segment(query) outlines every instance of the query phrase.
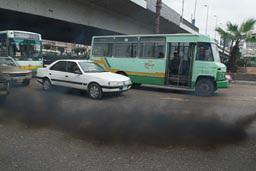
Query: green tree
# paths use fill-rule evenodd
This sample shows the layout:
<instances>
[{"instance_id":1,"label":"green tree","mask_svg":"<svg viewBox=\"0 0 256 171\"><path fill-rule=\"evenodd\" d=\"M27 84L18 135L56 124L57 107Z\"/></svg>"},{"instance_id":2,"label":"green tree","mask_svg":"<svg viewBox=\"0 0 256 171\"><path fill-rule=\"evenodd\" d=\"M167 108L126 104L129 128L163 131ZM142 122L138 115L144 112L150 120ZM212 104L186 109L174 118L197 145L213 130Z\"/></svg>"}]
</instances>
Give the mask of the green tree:
<instances>
[{"instance_id":1,"label":"green tree","mask_svg":"<svg viewBox=\"0 0 256 171\"><path fill-rule=\"evenodd\" d=\"M233 24L230 22L227 23L227 31L226 31L222 29L227 34L226 38L230 41L231 41L230 48L230 58L227 65L228 70L232 72L236 72L237 70L237 64L239 59L241 55L239 48L239 44L241 40L244 40L249 41L249 40L251 36L251 32L254 28L256 21L255 19L248 19L243 22L242 23L240 26L236 24ZM217 28L216 30L222 37L223 32L221 32L220 28Z\"/></svg>"}]
</instances>

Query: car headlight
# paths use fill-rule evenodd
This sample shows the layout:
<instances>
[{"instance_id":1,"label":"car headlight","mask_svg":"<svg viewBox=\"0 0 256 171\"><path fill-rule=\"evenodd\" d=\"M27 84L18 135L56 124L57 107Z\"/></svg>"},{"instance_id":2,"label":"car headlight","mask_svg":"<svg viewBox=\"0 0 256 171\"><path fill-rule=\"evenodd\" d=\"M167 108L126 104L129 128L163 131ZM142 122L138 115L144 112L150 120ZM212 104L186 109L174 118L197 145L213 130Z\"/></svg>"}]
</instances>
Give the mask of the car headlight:
<instances>
[{"instance_id":1,"label":"car headlight","mask_svg":"<svg viewBox=\"0 0 256 171\"><path fill-rule=\"evenodd\" d=\"M119 86L123 85L123 82L117 81L109 81L108 84L110 86Z\"/></svg>"},{"instance_id":2,"label":"car headlight","mask_svg":"<svg viewBox=\"0 0 256 171\"><path fill-rule=\"evenodd\" d=\"M27 75L28 76L32 77L32 72L28 72Z\"/></svg>"}]
</instances>

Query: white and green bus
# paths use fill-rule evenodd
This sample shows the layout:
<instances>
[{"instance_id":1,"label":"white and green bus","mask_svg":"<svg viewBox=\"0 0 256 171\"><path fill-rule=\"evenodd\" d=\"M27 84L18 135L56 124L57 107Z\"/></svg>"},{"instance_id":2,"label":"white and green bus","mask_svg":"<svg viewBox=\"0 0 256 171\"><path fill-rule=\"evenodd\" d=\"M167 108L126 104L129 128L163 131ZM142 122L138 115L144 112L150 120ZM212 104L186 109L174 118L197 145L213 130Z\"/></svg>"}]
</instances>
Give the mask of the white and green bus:
<instances>
[{"instance_id":1,"label":"white and green bus","mask_svg":"<svg viewBox=\"0 0 256 171\"><path fill-rule=\"evenodd\" d=\"M42 67L43 63L42 54L42 44L41 35L37 33L28 32L24 31L12 30L7 30L5 31L0 31L0 56L5 57L9 56L11 57L18 63L21 68L24 68L29 69L35 72L37 68Z\"/></svg>"},{"instance_id":2,"label":"white and green bus","mask_svg":"<svg viewBox=\"0 0 256 171\"><path fill-rule=\"evenodd\" d=\"M90 59L97 62L103 66L106 70L129 76L134 84L144 84L159 85L187 89L195 89L196 93L201 96L207 96L211 95L219 88L227 88L229 84L225 77L226 70L226 66L221 63L217 46L213 40L208 36L197 34L168 34L164 35L160 34L155 34L153 35L127 35L105 36L94 36L92 42L92 49L90 53Z\"/></svg>"}]
</instances>

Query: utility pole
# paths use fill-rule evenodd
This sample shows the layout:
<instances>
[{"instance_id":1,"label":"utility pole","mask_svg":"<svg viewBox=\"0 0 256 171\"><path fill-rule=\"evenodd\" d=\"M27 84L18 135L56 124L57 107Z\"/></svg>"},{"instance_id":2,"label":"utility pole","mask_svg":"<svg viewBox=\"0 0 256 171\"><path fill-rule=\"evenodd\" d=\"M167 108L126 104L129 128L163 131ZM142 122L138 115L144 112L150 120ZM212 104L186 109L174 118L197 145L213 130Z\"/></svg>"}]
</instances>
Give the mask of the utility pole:
<instances>
[{"instance_id":1,"label":"utility pole","mask_svg":"<svg viewBox=\"0 0 256 171\"><path fill-rule=\"evenodd\" d=\"M160 32L160 20L161 12L162 4L162 0L157 0L156 5L156 10L155 25L155 31L154 29L155 34L159 34Z\"/></svg>"},{"instance_id":2,"label":"utility pole","mask_svg":"<svg viewBox=\"0 0 256 171\"><path fill-rule=\"evenodd\" d=\"M205 5L203 6L207 8L206 22L206 26L205 33L207 36L208 26L208 21L209 9L209 5Z\"/></svg>"},{"instance_id":3,"label":"utility pole","mask_svg":"<svg viewBox=\"0 0 256 171\"><path fill-rule=\"evenodd\" d=\"M195 0L194 14L194 16L193 14L192 24L195 25L196 17L195 19L196 14L197 2L197 0Z\"/></svg>"},{"instance_id":4,"label":"utility pole","mask_svg":"<svg viewBox=\"0 0 256 171\"><path fill-rule=\"evenodd\" d=\"M182 8L181 19L181 23L183 23L183 19L184 11L184 0L182 0Z\"/></svg>"}]
</instances>

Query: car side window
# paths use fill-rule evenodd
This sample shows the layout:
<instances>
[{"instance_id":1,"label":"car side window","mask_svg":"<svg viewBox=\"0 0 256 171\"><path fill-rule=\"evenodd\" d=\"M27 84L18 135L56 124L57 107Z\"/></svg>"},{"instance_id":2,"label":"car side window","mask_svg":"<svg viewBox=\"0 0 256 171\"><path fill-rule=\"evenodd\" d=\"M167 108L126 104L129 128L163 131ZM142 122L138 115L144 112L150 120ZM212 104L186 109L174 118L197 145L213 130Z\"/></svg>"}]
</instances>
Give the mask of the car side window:
<instances>
[{"instance_id":1,"label":"car side window","mask_svg":"<svg viewBox=\"0 0 256 171\"><path fill-rule=\"evenodd\" d=\"M50 70L52 70L66 72L66 62L64 61L60 61L58 62L51 67Z\"/></svg>"},{"instance_id":2,"label":"car side window","mask_svg":"<svg viewBox=\"0 0 256 171\"><path fill-rule=\"evenodd\" d=\"M67 62L67 72L74 73L81 73L81 72L77 64L78 63L72 62Z\"/></svg>"}]
</instances>

